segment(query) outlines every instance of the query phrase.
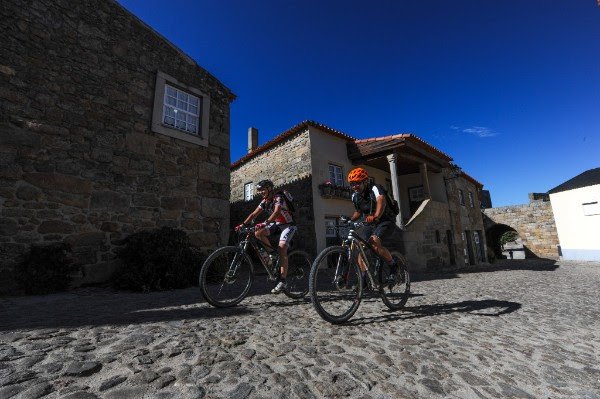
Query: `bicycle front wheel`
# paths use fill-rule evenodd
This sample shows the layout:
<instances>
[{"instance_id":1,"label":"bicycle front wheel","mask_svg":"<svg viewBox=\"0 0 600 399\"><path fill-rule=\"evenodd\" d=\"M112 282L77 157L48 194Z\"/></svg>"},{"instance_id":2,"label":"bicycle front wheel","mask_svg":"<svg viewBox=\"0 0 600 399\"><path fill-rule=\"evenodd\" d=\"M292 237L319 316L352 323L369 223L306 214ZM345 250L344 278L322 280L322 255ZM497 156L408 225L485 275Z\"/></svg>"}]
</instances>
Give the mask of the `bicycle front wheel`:
<instances>
[{"instance_id":1,"label":"bicycle front wheel","mask_svg":"<svg viewBox=\"0 0 600 399\"><path fill-rule=\"evenodd\" d=\"M199 279L199 283L202 294L208 303L216 307L228 307L235 306L245 298L249 291L253 280L253 266L250 257L238 247L234 246L229 246L218 249L207 258L201 269Z\"/></svg>"},{"instance_id":2,"label":"bicycle front wheel","mask_svg":"<svg viewBox=\"0 0 600 399\"><path fill-rule=\"evenodd\" d=\"M399 254L397 255L393 255L397 262L398 266L394 279L390 279L390 266L386 264L380 265L378 277L380 289L380 294L385 305L392 310L398 310L405 306L410 294L410 278L407 266L406 258L403 255Z\"/></svg>"},{"instance_id":3,"label":"bicycle front wheel","mask_svg":"<svg viewBox=\"0 0 600 399\"><path fill-rule=\"evenodd\" d=\"M304 297L308 292L308 282L311 266L311 261L309 256L306 252L299 250L294 250L288 254L288 270L286 278L286 289L284 292L287 296L293 299L299 299Z\"/></svg>"},{"instance_id":4,"label":"bicycle front wheel","mask_svg":"<svg viewBox=\"0 0 600 399\"><path fill-rule=\"evenodd\" d=\"M356 262L349 258L347 248L339 246L331 246L322 251L314 261L309 278L309 291L314 308L321 317L330 323L337 324L345 322L351 318L359 307L362 295L362 280L360 276L360 270Z\"/></svg>"}]
</instances>

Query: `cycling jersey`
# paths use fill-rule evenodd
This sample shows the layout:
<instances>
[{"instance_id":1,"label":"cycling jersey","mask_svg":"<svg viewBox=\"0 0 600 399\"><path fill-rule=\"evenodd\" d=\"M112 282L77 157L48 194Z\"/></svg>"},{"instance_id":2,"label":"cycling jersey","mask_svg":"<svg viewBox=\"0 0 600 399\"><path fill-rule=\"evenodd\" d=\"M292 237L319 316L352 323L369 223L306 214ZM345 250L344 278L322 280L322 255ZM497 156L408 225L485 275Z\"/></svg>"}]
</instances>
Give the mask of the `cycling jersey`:
<instances>
[{"instance_id":1,"label":"cycling jersey","mask_svg":"<svg viewBox=\"0 0 600 399\"><path fill-rule=\"evenodd\" d=\"M360 212L363 216L370 215L374 215L377 205L376 200L380 195L385 195L385 191L381 185L373 184L369 189L360 193L354 192L352 197L352 201L355 206L356 211ZM379 220L382 221L387 221L394 220L394 218L391 214L384 200L385 209Z\"/></svg>"},{"instance_id":2,"label":"cycling jersey","mask_svg":"<svg viewBox=\"0 0 600 399\"><path fill-rule=\"evenodd\" d=\"M267 211L268 214L272 214L274 210L276 205L280 205L280 213L274 221L277 224L290 224L294 222L292 214L289 209L286 202L285 198L280 194L275 194L270 202L266 199L262 200L259 205L263 211Z\"/></svg>"}]
</instances>

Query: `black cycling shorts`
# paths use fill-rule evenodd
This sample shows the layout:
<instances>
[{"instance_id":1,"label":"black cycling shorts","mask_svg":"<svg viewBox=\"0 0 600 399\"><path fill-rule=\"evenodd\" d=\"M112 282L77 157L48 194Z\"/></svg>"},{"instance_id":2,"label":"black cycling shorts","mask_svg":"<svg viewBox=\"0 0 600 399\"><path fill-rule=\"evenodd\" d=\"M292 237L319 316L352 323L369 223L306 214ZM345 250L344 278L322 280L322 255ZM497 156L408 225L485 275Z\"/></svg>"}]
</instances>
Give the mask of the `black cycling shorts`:
<instances>
[{"instance_id":1,"label":"black cycling shorts","mask_svg":"<svg viewBox=\"0 0 600 399\"><path fill-rule=\"evenodd\" d=\"M362 238L367 241L372 236L377 236L381 240L390 235L394 231L394 227L395 223L392 221L386 220L388 221L382 221L376 224L367 225L362 227L357 230L357 234Z\"/></svg>"}]
</instances>

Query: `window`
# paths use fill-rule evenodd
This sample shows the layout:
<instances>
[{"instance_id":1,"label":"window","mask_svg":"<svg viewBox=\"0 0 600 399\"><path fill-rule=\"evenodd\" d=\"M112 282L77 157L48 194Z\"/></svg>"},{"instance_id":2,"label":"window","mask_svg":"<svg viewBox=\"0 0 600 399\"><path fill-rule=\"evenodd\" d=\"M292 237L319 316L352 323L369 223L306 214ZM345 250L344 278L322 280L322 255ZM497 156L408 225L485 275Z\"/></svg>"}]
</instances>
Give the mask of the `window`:
<instances>
[{"instance_id":1,"label":"window","mask_svg":"<svg viewBox=\"0 0 600 399\"><path fill-rule=\"evenodd\" d=\"M152 131L158 133L208 147L208 128L210 101L210 97L194 87L189 86L160 71L157 73L152 121Z\"/></svg>"},{"instance_id":2,"label":"window","mask_svg":"<svg viewBox=\"0 0 600 399\"><path fill-rule=\"evenodd\" d=\"M470 207L474 208L475 204L474 206L474 200L473 193L470 191L468 191L468 194Z\"/></svg>"},{"instance_id":3,"label":"window","mask_svg":"<svg viewBox=\"0 0 600 399\"><path fill-rule=\"evenodd\" d=\"M166 83L164 98L163 123L167 125L190 134L198 135L198 128L200 105L200 99L192 94L188 94L171 86Z\"/></svg>"},{"instance_id":4,"label":"window","mask_svg":"<svg viewBox=\"0 0 600 399\"><path fill-rule=\"evenodd\" d=\"M334 164L330 164L328 165L329 169L329 176L330 182L334 185L339 186L343 186L344 184L343 173L343 169L339 166Z\"/></svg>"},{"instance_id":5,"label":"window","mask_svg":"<svg viewBox=\"0 0 600 399\"><path fill-rule=\"evenodd\" d=\"M460 189L458 190L459 198L460 205L465 205L465 201L464 194L462 189Z\"/></svg>"},{"instance_id":6,"label":"window","mask_svg":"<svg viewBox=\"0 0 600 399\"><path fill-rule=\"evenodd\" d=\"M335 228L336 223L336 219L334 218L325 218L325 231L326 229L325 236L328 237L337 237L337 234Z\"/></svg>"},{"instance_id":7,"label":"window","mask_svg":"<svg viewBox=\"0 0 600 399\"><path fill-rule=\"evenodd\" d=\"M247 201L251 201L253 198L254 194L253 187L253 183L251 182L244 184L244 200Z\"/></svg>"},{"instance_id":8,"label":"window","mask_svg":"<svg viewBox=\"0 0 600 399\"><path fill-rule=\"evenodd\" d=\"M413 187L409 188L409 200L412 202L419 202L425 199L424 191L424 187L422 186L416 186L418 187Z\"/></svg>"},{"instance_id":9,"label":"window","mask_svg":"<svg viewBox=\"0 0 600 399\"><path fill-rule=\"evenodd\" d=\"M436 229L435 234L436 243L441 243L441 239L439 230L437 230Z\"/></svg>"},{"instance_id":10,"label":"window","mask_svg":"<svg viewBox=\"0 0 600 399\"><path fill-rule=\"evenodd\" d=\"M587 216L600 215L600 205L597 200L593 202L583 203L582 206L584 215Z\"/></svg>"}]
</instances>

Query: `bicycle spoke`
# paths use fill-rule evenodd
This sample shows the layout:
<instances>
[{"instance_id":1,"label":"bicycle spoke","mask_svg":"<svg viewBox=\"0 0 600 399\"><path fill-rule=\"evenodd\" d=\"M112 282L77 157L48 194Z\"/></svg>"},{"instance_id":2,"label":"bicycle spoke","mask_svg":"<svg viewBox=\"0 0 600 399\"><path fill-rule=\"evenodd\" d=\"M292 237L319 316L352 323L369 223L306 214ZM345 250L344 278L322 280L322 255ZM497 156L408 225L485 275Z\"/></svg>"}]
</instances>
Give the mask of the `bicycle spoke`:
<instances>
[{"instance_id":1,"label":"bicycle spoke","mask_svg":"<svg viewBox=\"0 0 600 399\"><path fill-rule=\"evenodd\" d=\"M225 247L219 249L209 256L202 268L200 275L200 287L205 298L212 306L223 307L233 306L240 302L247 294L250 288L253 278L251 261L247 255L239 252L239 248L235 247Z\"/></svg>"},{"instance_id":2,"label":"bicycle spoke","mask_svg":"<svg viewBox=\"0 0 600 399\"><path fill-rule=\"evenodd\" d=\"M356 311L360 303L362 292L362 284L359 270L355 262L349 262L346 249L342 247L328 247L316 259L312 266L310 280L310 291L313 304L318 313L326 320L332 323L341 323L347 321Z\"/></svg>"}]
</instances>

